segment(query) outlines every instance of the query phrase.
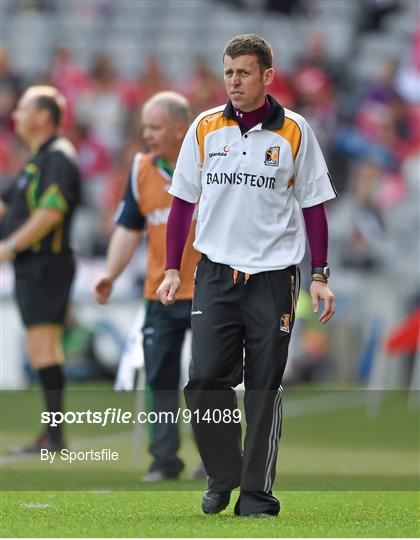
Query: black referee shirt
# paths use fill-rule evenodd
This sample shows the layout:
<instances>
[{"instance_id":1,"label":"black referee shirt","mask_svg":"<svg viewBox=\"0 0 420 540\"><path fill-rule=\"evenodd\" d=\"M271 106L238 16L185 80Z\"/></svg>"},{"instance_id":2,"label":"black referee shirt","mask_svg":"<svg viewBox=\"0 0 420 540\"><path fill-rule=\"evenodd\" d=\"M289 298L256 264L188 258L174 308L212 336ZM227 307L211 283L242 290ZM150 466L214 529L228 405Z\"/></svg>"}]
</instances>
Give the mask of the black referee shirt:
<instances>
[{"instance_id":1,"label":"black referee shirt","mask_svg":"<svg viewBox=\"0 0 420 540\"><path fill-rule=\"evenodd\" d=\"M46 236L41 241L37 242L24 251L20 252L17 259L26 254L40 254L63 253L70 250L70 229L73 212L80 199L80 175L77 163L77 156L75 148L66 138L54 135L41 146L38 151L27 163L11 186L0 195L1 198L8 207L2 228L5 236L9 235L22 225L37 209L49 208L58 210L64 214L64 220Z\"/></svg>"}]
</instances>

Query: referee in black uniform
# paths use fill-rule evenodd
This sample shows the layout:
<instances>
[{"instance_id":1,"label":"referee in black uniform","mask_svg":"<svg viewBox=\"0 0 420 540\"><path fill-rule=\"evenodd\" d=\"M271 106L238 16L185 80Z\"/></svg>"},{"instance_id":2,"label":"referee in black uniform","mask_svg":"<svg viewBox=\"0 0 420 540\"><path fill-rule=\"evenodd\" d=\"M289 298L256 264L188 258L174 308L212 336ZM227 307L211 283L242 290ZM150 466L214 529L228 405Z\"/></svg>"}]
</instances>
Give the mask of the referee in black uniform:
<instances>
[{"instance_id":1,"label":"referee in black uniform","mask_svg":"<svg viewBox=\"0 0 420 540\"><path fill-rule=\"evenodd\" d=\"M27 351L33 367L38 373L45 397L46 411L61 411L64 385L62 338L62 328L67 308L70 289L75 273L75 261L69 242L72 217L80 195L80 177L76 159L76 151L70 142L58 133L60 123L66 100L55 88L48 86L31 86L22 96L14 113L16 134L30 147L31 157L11 186L1 194L0 211L5 239L0 242L0 262L13 261L15 273L15 292L20 313L26 329ZM58 451L65 446L60 428L48 426L46 431L32 444L24 450L35 453L42 448Z\"/></svg>"}]
</instances>

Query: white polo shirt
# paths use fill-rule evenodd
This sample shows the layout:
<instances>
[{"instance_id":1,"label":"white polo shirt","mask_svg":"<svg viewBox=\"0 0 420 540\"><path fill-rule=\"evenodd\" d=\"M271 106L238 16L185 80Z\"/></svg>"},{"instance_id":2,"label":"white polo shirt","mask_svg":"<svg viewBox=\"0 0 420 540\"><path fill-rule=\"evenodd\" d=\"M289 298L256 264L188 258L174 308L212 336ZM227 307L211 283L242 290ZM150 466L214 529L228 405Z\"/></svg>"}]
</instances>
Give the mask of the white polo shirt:
<instances>
[{"instance_id":1,"label":"white polo shirt","mask_svg":"<svg viewBox=\"0 0 420 540\"><path fill-rule=\"evenodd\" d=\"M336 196L321 149L311 128L303 117L281 106L269 95L272 111L268 119L242 134L231 103L207 111L198 116L191 126L183 142L169 192L174 196L192 203L199 201L198 214L194 247L214 262L225 264L240 271L251 274L281 269L301 262L305 252L305 229L301 208L310 207L324 202Z\"/></svg>"}]
</instances>

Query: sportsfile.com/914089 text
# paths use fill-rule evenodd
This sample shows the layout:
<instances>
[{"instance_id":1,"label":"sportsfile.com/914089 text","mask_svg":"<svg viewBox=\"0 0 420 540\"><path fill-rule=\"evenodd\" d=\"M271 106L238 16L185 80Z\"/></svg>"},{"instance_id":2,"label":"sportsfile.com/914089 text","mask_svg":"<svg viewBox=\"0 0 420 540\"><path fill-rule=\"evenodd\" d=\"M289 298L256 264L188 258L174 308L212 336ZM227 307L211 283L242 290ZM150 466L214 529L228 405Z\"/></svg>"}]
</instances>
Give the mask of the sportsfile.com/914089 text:
<instances>
[{"instance_id":1,"label":"sportsfile.com/914089 text","mask_svg":"<svg viewBox=\"0 0 420 540\"><path fill-rule=\"evenodd\" d=\"M177 408L177 411L154 411L133 413L130 411L124 411L120 408L108 408L103 411L94 411L90 410L82 411L68 411L64 413L59 411L52 412L44 411L41 414L41 423L49 425L53 427L63 424L96 424L103 427L107 425L116 424L144 424L148 423L153 424L163 423L164 424L181 422L186 423L193 421L197 423L241 423L242 414L240 409L198 409L194 410Z\"/></svg>"}]
</instances>

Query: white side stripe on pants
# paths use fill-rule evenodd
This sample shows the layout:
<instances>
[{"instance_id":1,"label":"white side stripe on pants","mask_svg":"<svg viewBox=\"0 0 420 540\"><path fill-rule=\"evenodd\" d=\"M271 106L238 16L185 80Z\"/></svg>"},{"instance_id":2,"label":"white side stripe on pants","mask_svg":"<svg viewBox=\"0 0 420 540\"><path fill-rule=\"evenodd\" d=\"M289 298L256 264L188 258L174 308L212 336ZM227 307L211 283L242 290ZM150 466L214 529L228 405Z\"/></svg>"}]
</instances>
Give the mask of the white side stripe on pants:
<instances>
[{"instance_id":1,"label":"white side stripe on pants","mask_svg":"<svg viewBox=\"0 0 420 540\"><path fill-rule=\"evenodd\" d=\"M279 390L274 400L272 423L269 438L269 442L265 474L264 492L269 492L272 486L271 474L274 460L277 453L279 441L279 430L281 423L282 401L282 396L283 388L280 386Z\"/></svg>"},{"instance_id":2,"label":"white side stripe on pants","mask_svg":"<svg viewBox=\"0 0 420 540\"><path fill-rule=\"evenodd\" d=\"M300 291L300 272L298 268L296 266L296 277L295 284L296 282L294 299L295 303L295 314L296 312L297 304Z\"/></svg>"}]
</instances>

